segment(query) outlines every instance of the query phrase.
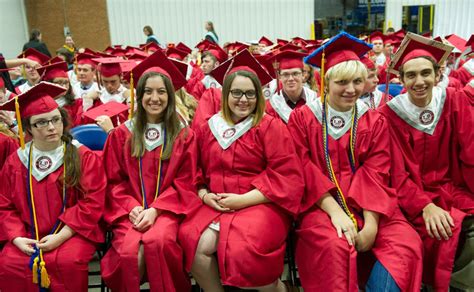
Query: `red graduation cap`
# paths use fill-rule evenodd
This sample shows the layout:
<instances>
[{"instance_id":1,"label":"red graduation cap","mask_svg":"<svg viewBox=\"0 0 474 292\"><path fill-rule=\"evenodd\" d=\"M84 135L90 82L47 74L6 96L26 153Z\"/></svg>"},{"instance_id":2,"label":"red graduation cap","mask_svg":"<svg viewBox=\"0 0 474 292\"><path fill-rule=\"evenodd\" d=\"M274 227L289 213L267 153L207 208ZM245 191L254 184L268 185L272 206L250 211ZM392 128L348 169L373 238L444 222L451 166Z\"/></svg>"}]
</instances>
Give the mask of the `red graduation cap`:
<instances>
[{"instance_id":1,"label":"red graduation cap","mask_svg":"<svg viewBox=\"0 0 474 292\"><path fill-rule=\"evenodd\" d=\"M65 61L65 60L58 56L56 56L50 59L42 65L51 64L52 64Z\"/></svg>"},{"instance_id":2,"label":"red graduation cap","mask_svg":"<svg viewBox=\"0 0 474 292\"><path fill-rule=\"evenodd\" d=\"M377 69L377 68L374 61L373 61L369 58L366 56L364 56L360 58L360 61L365 65L368 70L373 70Z\"/></svg>"},{"instance_id":3,"label":"red graduation cap","mask_svg":"<svg viewBox=\"0 0 474 292\"><path fill-rule=\"evenodd\" d=\"M280 51L292 51L296 52L302 49L300 48L302 47L292 44L293 43L288 43L284 45L277 48Z\"/></svg>"},{"instance_id":4,"label":"red graduation cap","mask_svg":"<svg viewBox=\"0 0 474 292\"><path fill-rule=\"evenodd\" d=\"M97 55L95 54L98 53L93 50L89 48L84 48L82 53L84 53L92 55Z\"/></svg>"},{"instance_id":5,"label":"red graduation cap","mask_svg":"<svg viewBox=\"0 0 474 292\"><path fill-rule=\"evenodd\" d=\"M121 58L96 58L92 60L98 64L99 64L98 69L102 77L111 77L115 75L119 75L122 74L122 70L120 64L121 63L128 62L128 61Z\"/></svg>"},{"instance_id":6,"label":"red graduation cap","mask_svg":"<svg viewBox=\"0 0 474 292\"><path fill-rule=\"evenodd\" d=\"M228 54L219 46L215 44L211 44L204 50L208 52L209 52L216 57L217 60L221 63L227 60L228 56Z\"/></svg>"},{"instance_id":7,"label":"red graduation cap","mask_svg":"<svg viewBox=\"0 0 474 292\"><path fill-rule=\"evenodd\" d=\"M405 37L406 33L404 29L401 29L397 31L392 34L392 35L397 37L401 39L403 39Z\"/></svg>"},{"instance_id":8,"label":"red graduation cap","mask_svg":"<svg viewBox=\"0 0 474 292\"><path fill-rule=\"evenodd\" d=\"M131 71L136 65L140 63L140 61L134 60L126 60L128 61L119 63L120 66L123 74L125 74Z\"/></svg>"},{"instance_id":9,"label":"red graduation cap","mask_svg":"<svg viewBox=\"0 0 474 292\"><path fill-rule=\"evenodd\" d=\"M471 47L471 49L473 48L474 40L474 34L472 34L465 44L466 48L469 47Z\"/></svg>"},{"instance_id":10,"label":"red graduation cap","mask_svg":"<svg viewBox=\"0 0 474 292\"><path fill-rule=\"evenodd\" d=\"M289 41L282 39L278 39L276 40L278 45L282 46L288 43L289 43Z\"/></svg>"},{"instance_id":11,"label":"red graduation cap","mask_svg":"<svg viewBox=\"0 0 474 292\"><path fill-rule=\"evenodd\" d=\"M174 59L169 58L169 59L173 64L180 72L182 75L186 77L188 69L188 64L185 63L181 61Z\"/></svg>"},{"instance_id":12,"label":"red graduation cap","mask_svg":"<svg viewBox=\"0 0 474 292\"><path fill-rule=\"evenodd\" d=\"M132 69L130 73L124 75L124 79L130 81L131 77L131 73L133 73L133 79L136 84L139 79L144 73L152 71L159 73L169 78L172 82L175 90L179 89L187 83L186 79L181 73L166 56L161 50L155 52L146 59Z\"/></svg>"},{"instance_id":13,"label":"red graduation cap","mask_svg":"<svg viewBox=\"0 0 474 292\"><path fill-rule=\"evenodd\" d=\"M298 46L303 47L307 44L307 41L304 39L300 37L295 37L293 38L292 39L292 43Z\"/></svg>"},{"instance_id":14,"label":"red graduation cap","mask_svg":"<svg viewBox=\"0 0 474 292\"><path fill-rule=\"evenodd\" d=\"M243 50L231 59L228 60L216 68L210 73L216 80L218 82L222 85L226 76L233 73L241 70L250 72L256 75L260 82L263 87L273 79L260 64L252 55L248 50Z\"/></svg>"},{"instance_id":15,"label":"red graduation cap","mask_svg":"<svg viewBox=\"0 0 474 292\"><path fill-rule=\"evenodd\" d=\"M109 53L110 54L114 49L110 46L109 46L105 49L104 50L105 53Z\"/></svg>"},{"instance_id":16,"label":"red graduation cap","mask_svg":"<svg viewBox=\"0 0 474 292\"><path fill-rule=\"evenodd\" d=\"M271 57L269 60L271 63L278 62L278 69L281 70L297 68L299 68L303 69L304 67L303 63L303 59L307 54L304 53L287 50L288 51L283 51Z\"/></svg>"},{"instance_id":17,"label":"red graduation cap","mask_svg":"<svg viewBox=\"0 0 474 292\"><path fill-rule=\"evenodd\" d=\"M423 56L432 58L435 62L439 64L443 62L449 55L452 51L453 47L434 40L428 39L419 35L409 32L408 32L401 46L398 50L393 59L394 66L390 73L396 73L403 64L410 60Z\"/></svg>"},{"instance_id":18,"label":"red graduation cap","mask_svg":"<svg viewBox=\"0 0 474 292\"><path fill-rule=\"evenodd\" d=\"M127 51L126 49L122 49L121 47L116 47L110 54L116 57L124 57L126 55Z\"/></svg>"},{"instance_id":19,"label":"red graduation cap","mask_svg":"<svg viewBox=\"0 0 474 292\"><path fill-rule=\"evenodd\" d=\"M145 44L142 48L145 52L150 53L150 54L157 51L161 51L162 49L159 45L153 42L152 42Z\"/></svg>"},{"instance_id":20,"label":"red graduation cap","mask_svg":"<svg viewBox=\"0 0 474 292\"><path fill-rule=\"evenodd\" d=\"M63 61L59 62L53 63L52 64L37 68L37 70L40 76L42 76L42 80L52 80L55 78L68 78L68 73L67 75L68 68L67 63Z\"/></svg>"},{"instance_id":21,"label":"red graduation cap","mask_svg":"<svg viewBox=\"0 0 474 292\"><path fill-rule=\"evenodd\" d=\"M126 53L124 54L128 55L133 54L137 52L142 52L142 49L140 48L135 47L131 46L127 46L125 49Z\"/></svg>"},{"instance_id":22,"label":"red graduation cap","mask_svg":"<svg viewBox=\"0 0 474 292\"><path fill-rule=\"evenodd\" d=\"M96 67L96 63L92 60L95 58L97 58L96 56L91 54L85 53L81 53L76 56L77 64L80 65L86 64L90 65L94 68Z\"/></svg>"},{"instance_id":23,"label":"red graduation cap","mask_svg":"<svg viewBox=\"0 0 474 292\"><path fill-rule=\"evenodd\" d=\"M451 34L445 37L445 39L453 46L462 53L463 52L465 51L466 47L466 40L460 37L455 34Z\"/></svg>"},{"instance_id":24,"label":"red graduation cap","mask_svg":"<svg viewBox=\"0 0 474 292\"><path fill-rule=\"evenodd\" d=\"M104 115L109 117L112 118L127 111L129 109L128 105L114 101L110 101L106 103L94 108L87 111L83 114L86 117L92 120L94 120L98 117Z\"/></svg>"},{"instance_id":25,"label":"red graduation cap","mask_svg":"<svg viewBox=\"0 0 474 292\"><path fill-rule=\"evenodd\" d=\"M354 60L360 61L360 57L364 55L371 50L372 46L347 33L343 32L337 35L324 44L322 46L305 58L305 62L317 67L321 67L323 60L323 52L325 55L325 68L326 72L333 66L345 61Z\"/></svg>"},{"instance_id":26,"label":"red graduation cap","mask_svg":"<svg viewBox=\"0 0 474 292\"><path fill-rule=\"evenodd\" d=\"M24 118L28 118L32 116L41 114L48 113L58 108L58 104L56 103L54 99L59 96L65 93L67 89L58 85L43 81L38 84L34 86L29 90L17 96L19 104L20 115ZM15 102L13 99L6 102L0 106L0 110L15 111Z\"/></svg>"},{"instance_id":27,"label":"red graduation cap","mask_svg":"<svg viewBox=\"0 0 474 292\"><path fill-rule=\"evenodd\" d=\"M129 60L137 60L141 61L145 59L149 56L147 53L143 52L137 52L135 53L127 56L128 61Z\"/></svg>"},{"instance_id":28,"label":"red graduation cap","mask_svg":"<svg viewBox=\"0 0 474 292\"><path fill-rule=\"evenodd\" d=\"M192 49L185 45L184 43L180 42L176 45L176 47L175 48L185 52L188 54L191 54L192 53Z\"/></svg>"},{"instance_id":29,"label":"red graduation cap","mask_svg":"<svg viewBox=\"0 0 474 292\"><path fill-rule=\"evenodd\" d=\"M374 31L376 32L371 33L369 39L370 37L370 42L372 43L374 41L380 41L384 42L385 38L385 36L382 32L378 31Z\"/></svg>"},{"instance_id":30,"label":"red graduation cap","mask_svg":"<svg viewBox=\"0 0 474 292\"><path fill-rule=\"evenodd\" d=\"M270 52L270 53L263 55L254 55L255 59L261 64L270 76L274 79L276 78L275 70L270 59L273 57L273 53Z\"/></svg>"},{"instance_id":31,"label":"red graduation cap","mask_svg":"<svg viewBox=\"0 0 474 292\"><path fill-rule=\"evenodd\" d=\"M46 55L32 48L28 48L19 55L18 58L27 58L31 60L35 61L40 64L42 64L48 61L50 58Z\"/></svg>"},{"instance_id":32,"label":"red graduation cap","mask_svg":"<svg viewBox=\"0 0 474 292\"><path fill-rule=\"evenodd\" d=\"M424 36L422 37L431 38L432 37L431 32L432 31L427 31L429 32L426 32L420 35Z\"/></svg>"},{"instance_id":33,"label":"red graduation cap","mask_svg":"<svg viewBox=\"0 0 474 292\"><path fill-rule=\"evenodd\" d=\"M258 42L260 44L262 44L266 46L270 46L274 44L271 40L264 36L262 36Z\"/></svg>"},{"instance_id":34,"label":"red graduation cap","mask_svg":"<svg viewBox=\"0 0 474 292\"><path fill-rule=\"evenodd\" d=\"M213 43L209 41L206 39L204 39L195 46L198 50L202 52L206 50L209 46L213 44Z\"/></svg>"},{"instance_id":35,"label":"red graduation cap","mask_svg":"<svg viewBox=\"0 0 474 292\"><path fill-rule=\"evenodd\" d=\"M166 56L167 54L168 58L171 58L181 60L182 60L188 56L188 53L184 51L182 51L174 47L171 48L168 48L166 52Z\"/></svg>"}]
</instances>

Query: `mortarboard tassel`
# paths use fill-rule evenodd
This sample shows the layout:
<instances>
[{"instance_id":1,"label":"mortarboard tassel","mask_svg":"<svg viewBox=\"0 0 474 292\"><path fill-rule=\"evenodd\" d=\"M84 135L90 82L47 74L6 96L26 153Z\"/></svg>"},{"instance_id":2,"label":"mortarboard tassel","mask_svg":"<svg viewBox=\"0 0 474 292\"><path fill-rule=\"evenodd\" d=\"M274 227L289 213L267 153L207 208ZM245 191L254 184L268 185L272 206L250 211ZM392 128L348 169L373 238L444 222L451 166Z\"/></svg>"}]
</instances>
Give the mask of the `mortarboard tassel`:
<instances>
[{"instance_id":1,"label":"mortarboard tassel","mask_svg":"<svg viewBox=\"0 0 474 292\"><path fill-rule=\"evenodd\" d=\"M38 265L39 255L34 258L34 259L32 267L32 280L34 284L38 284Z\"/></svg>"},{"instance_id":2,"label":"mortarboard tassel","mask_svg":"<svg viewBox=\"0 0 474 292\"><path fill-rule=\"evenodd\" d=\"M325 99L324 101L325 94L325 90L324 86L325 86L324 82L325 76L325 61L326 61L325 57L325 53L324 49L322 53L321 68L320 73L321 77L320 86L321 98L324 103Z\"/></svg>"},{"instance_id":3,"label":"mortarboard tassel","mask_svg":"<svg viewBox=\"0 0 474 292\"><path fill-rule=\"evenodd\" d=\"M15 108L16 116L18 127L18 132L20 140L20 145L22 150L26 149L25 148L25 145L24 136L21 118L20 112L20 108L18 100L18 97L15 97Z\"/></svg>"}]
</instances>

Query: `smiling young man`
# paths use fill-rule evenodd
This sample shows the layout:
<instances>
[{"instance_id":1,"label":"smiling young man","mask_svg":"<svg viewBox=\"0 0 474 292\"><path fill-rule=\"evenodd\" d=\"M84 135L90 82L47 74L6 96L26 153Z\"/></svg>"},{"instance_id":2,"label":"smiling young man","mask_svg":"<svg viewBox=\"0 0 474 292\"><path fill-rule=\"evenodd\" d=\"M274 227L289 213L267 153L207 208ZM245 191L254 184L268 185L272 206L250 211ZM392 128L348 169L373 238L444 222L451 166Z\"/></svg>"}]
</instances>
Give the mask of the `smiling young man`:
<instances>
[{"instance_id":1,"label":"smiling young man","mask_svg":"<svg viewBox=\"0 0 474 292\"><path fill-rule=\"evenodd\" d=\"M463 92L449 88L445 89L435 86L439 71L439 64L443 62L452 48L439 43L431 45L432 41L410 33L394 59L394 69L399 71L401 80L407 91L391 100L380 110L386 117L390 124L392 140L392 183L398 192L399 205L422 238L424 247L424 260L423 281L437 291L448 291L449 285L462 289L473 288L474 284L473 278L465 275L472 275L472 263L474 198L474 138L472 130L474 125L474 112ZM457 252L459 256L455 262Z\"/></svg>"},{"instance_id":2,"label":"smiling young man","mask_svg":"<svg viewBox=\"0 0 474 292\"><path fill-rule=\"evenodd\" d=\"M278 75L282 85L282 89L274 94L267 100L266 111L270 115L281 118L287 124L290 116L293 109L301 107L308 102L317 98L316 92L304 86L303 77L303 71L304 67L303 62L303 58L307 54L290 51L284 51L274 56L271 60L272 63L276 62L278 65Z\"/></svg>"},{"instance_id":3,"label":"smiling young man","mask_svg":"<svg viewBox=\"0 0 474 292\"><path fill-rule=\"evenodd\" d=\"M92 60L95 56L87 53L83 53L76 56L77 62L76 70L77 80L80 81L73 86L73 90L76 98L82 98L86 96L89 92L98 91L98 86L94 79L96 72L96 64Z\"/></svg>"}]
</instances>

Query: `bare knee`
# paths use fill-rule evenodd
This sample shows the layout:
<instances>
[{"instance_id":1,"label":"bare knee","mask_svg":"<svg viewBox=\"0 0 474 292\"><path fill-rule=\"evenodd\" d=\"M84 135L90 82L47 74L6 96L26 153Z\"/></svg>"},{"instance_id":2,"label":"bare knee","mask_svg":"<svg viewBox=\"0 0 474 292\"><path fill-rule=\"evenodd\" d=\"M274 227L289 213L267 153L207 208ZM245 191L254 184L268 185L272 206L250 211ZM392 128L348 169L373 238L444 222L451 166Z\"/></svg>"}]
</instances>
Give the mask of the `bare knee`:
<instances>
[{"instance_id":1,"label":"bare knee","mask_svg":"<svg viewBox=\"0 0 474 292\"><path fill-rule=\"evenodd\" d=\"M200 238L196 252L196 254L201 254L206 255L208 256L213 254L217 251L218 237L218 232L209 228L207 228L202 234Z\"/></svg>"}]
</instances>

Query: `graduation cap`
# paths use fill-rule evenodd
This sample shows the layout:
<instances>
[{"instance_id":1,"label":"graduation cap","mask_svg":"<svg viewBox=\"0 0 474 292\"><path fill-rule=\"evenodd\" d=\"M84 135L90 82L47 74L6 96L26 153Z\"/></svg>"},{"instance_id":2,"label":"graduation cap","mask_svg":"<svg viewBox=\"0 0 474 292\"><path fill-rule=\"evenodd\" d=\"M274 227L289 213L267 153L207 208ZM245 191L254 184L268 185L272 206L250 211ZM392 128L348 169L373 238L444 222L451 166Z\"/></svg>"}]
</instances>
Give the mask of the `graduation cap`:
<instances>
[{"instance_id":1,"label":"graduation cap","mask_svg":"<svg viewBox=\"0 0 474 292\"><path fill-rule=\"evenodd\" d=\"M143 60L145 59L150 55L145 52L141 51L137 51L132 54L127 54L126 58L128 59L137 60Z\"/></svg>"},{"instance_id":2,"label":"graduation cap","mask_svg":"<svg viewBox=\"0 0 474 292\"><path fill-rule=\"evenodd\" d=\"M301 50L301 47L293 44L292 43L288 43L282 46L277 46L276 49L280 51L291 51L298 52L296 51Z\"/></svg>"},{"instance_id":3,"label":"graduation cap","mask_svg":"<svg viewBox=\"0 0 474 292\"><path fill-rule=\"evenodd\" d=\"M169 58L177 59L178 60L182 60L188 56L188 53L184 51L182 51L174 47L167 49L166 54Z\"/></svg>"},{"instance_id":4,"label":"graduation cap","mask_svg":"<svg viewBox=\"0 0 474 292\"><path fill-rule=\"evenodd\" d=\"M374 61L372 61L369 57L365 56L362 56L360 59L361 62L365 65L368 70L373 70L377 69L377 68Z\"/></svg>"},{"instance_id":5,"label":"graduation cap","mask_svg":"<svg viewBox=\"0 0 474 292\"><path fill-rule=\"evenodd\" d=\"M277 39L276 41L278 45L282 46L288 43L289 43L289 41L282 39Z\"/></svg>"},{"instance_id":6,"label":"graduation cap","mask_svg":"<svg viewBox=\"0 0 474 292\"><path fill-rule=\"evenodd\" d=\"M124 53L127 55L133 54L137 52L142 52L142 49L140 48L135 47L131 46L127 46L125 49L126 52Z\"/></svg>"},{"instance_id":7,"label":"graduation cap","mask_svg":"<svg viewBox=\"0 0 474 292\"><path fill-rule=\"evenodd\" d=\"M372 49L372 45L368 44L345 32L342 32L337 35L324 44L319 48L304 59L304 62L312 65L321 68L323 63L323 52L325 55L325 62L324 64L326 71L335 65L345 61L354 60L360 60L360 57L364 55Z\"/></svg>"},{"instance_id":8,"label":"graduation cap","mask_svg":"<svg viewBox=\"0 0 474 292\"><path fill-rule=\"evenodd\" d=\"M0 110L11 111L15 111L18 124L18 133L20 137L20 144L22 149L24 149L24 142L23 129L21 121L22 118L28 118L32 116L48 113L58 108L58 105L54 99L59 96L65 93L68 89L52 83L42 81L27 91L0 105Z\"/></svg>"},{"instance_id":9,"label":"graduation cap","mask_svg":"<svg viewBox=\"0 0 474 292\"><path fill-rule=\"evenodd\" d=\"M384 42L385 40L385 36L382 32L378 31L374 31L376 32L371 33L369 37L371 43L375 41L380 41Z\"/></svg>"},{"instance_id":10,"label":"graduation cap","mask_svg":"<svg viewBox=\"0 0 474 292\"><path fill-rule=\"evenodd\" d=\"M274 55L268 60L272 63L278 62L277 63L278 65L276 69L281 70L297 68L302 68L300 69L304 69L303 58L307 56L307 54L299 52L292 51L290 50L285 50L287 51L282 51Z\"/></svg>"},{"instance_id":11,"label":"graduation cap","mask_svg":"<svg viewBox=\"0 0 474 292\"><path fill-rule=\"evenodd\" d=\"M37 69L37 70L40 76L42 76L42 80L52 80L56 78L68 78L68 73L67 75L68 68L67 63L63 61L62 61L43 66Z\"/></svg>"},{"instance_id":12,"label":"graduation cap","mask_svg":"<svg viewBox=\"0 0 474 292\"><path fill-rule=\"evenodd\" d=\"M140 63L140 61L134 60L126 60L128 61L119 63L120 66L123 74L125 74L131 71L134 67Z\"/></svg>"},{"instance_id":13,"label":"graduation cap","mask_svg":"<svg viewBox=\"0 0 474 292\"><path fill-rule=\"evenodd\" d=\"M461 53L465 51L467 41L464 39L460 37L455 34L451 34L445 37L445 38L448 43L453 46L457 49L457 53Z\"/></svg>"},{"instance_id":14,"label":"graduation cap","mask_svg":"<svg viewBox=\"0 0 474 292\"><path fill-rule=\"evenodd\" d=\"M188 64L178 60L169 58L169 59L173 64L180 72L182 75L186 77L188 70Z\"/></svg>"},{"instance_id":15,"label":"graduation cap","mask_svg":"<svg viewBox=\"0 0 474 292\"><path fill-rule=\"evenodd\" d=\"M34 61L40 64L42 64L46 62L50 59L50 57L32 48L28 48L19 55L18 58L26 58Z\"/></svg>"},{"instance_id":16,"label":"graduation cap","mask_svg":"<svg viewBox=\"0 0 474 292\"><path fill-rule=\"evenodd\" d=\"M261 64L270 76L274 79L276 79L277 78L276 73L271 61L270 62L271 57L272 59L273 53L267 53L269 54L261 55L254 55L255 59Z\"/></svg>"},{"instance_id":17,"label":"graduation cap","mask_svg":"<svg viewBox=\"0 0 474 292\"><path fill-rule=\"evenodd\" d=\"M159 45L153 42L151 42L146 44L142 47L141 47L144 51L151 54L152 53L157 51L161 51L162 49Z\"/></svg>"},{"instance_id":18,"label":"graduation cap","mask_svg":"<svg viewBox=\"0 0 474 292\"><path fill-rule=\"evenodd\" d=\"M112 56L119 57L124 57L126 55L127 51L126 49L122 49L121 47L117 47L110 53Z\"/></svg>"},{"instance_id":19,"label":"graduation cap","mask_svg":"<svg viewBox=\"0 0 474 292\"><path fill-rule=\"evenodd\" d=\"M65 60L58 56L56 56L52 58L47 61L48 62L43 63L43 65L50 64L52 64L65 61Z\"/></svg>"},{"instance_id":20,"label":"graduation cap","mask_svg":"<svg viewBox=\"0 0 474 292\"><path fill-rule=\"evenodd\" d=\"M432 31L427 31L429 32L426 32L420 35L424 36L422 37L431 38L432 37L431 32Z\"/></svg>"},{"instance_id":21,"label":"graduation cap","mask_svg":"<svg viewBox=\"0 0 474 292\"><path fill-rule=\"evenodd\" d=\"M104 52L107 53L111 53L114 49L110 46L108 46L105 50L104 48Z\"/></svg>"},{"instance_id":22,"label":"graduation cap","mask_svg":"<svg viewBox=\"0 0 474 292\"><path fill-rule=\"evenodd\" d=\"M219 46L215 44L210 44L205 50L205 52L209 52L216 57L217 60L221 63L227 60L228 56L228 54Z\"/></svg>"},{"instance_id":23,"label":"graduation cap","mask_svg":"<svg viewBox=\"0 0 474 292\"><path fill-rule=\"evenodd\" d=\"M254 57L248 50L242 51L213 70L209 73L214 77L219 84L223 84L224 80L226 76L241 70L250 72L256 75L260 82L262 86L266 85L268 83L273 79Z\"/></svg>"},{"instance_id":24,"label":"graduation cap","mask_svg":"<svg viewBox=\"0 0 474 292\"><path fill-rule=\"evenodd\" d=\"M81 53L76 56L76 60L78 65L82 65L86 64L90 65L94 68L96 67L96 63L92 60L95 58L97 58L95 55L86 53Z\"/></svg>"},{"instance_id":25,"label":"graduation cap","mask_svg":"<svg viewBox=\"0 0 474 292\"><path fill-rule=\"evenodd\" d=\"M120 63L127 62L129 62L128 61L121 58L115 58L111 57L113 58L94 58L93 61L97 64L99 65L98 70L103 77L111 77L115 75L119 75L122 74Z\"/></svg>"},{"instance_id":26,"label":"graduation cap","mask_svg":"<svg viewBox=\"0 0 474 292\"><path fill-rule=\"evenodd\" d=\"M92 120L94 120L98 117L103 115L107 116L112 119L113 117L121 114L127 111L128 111L129 108L127 104L117 102L113 100L94 108L87 111L83 114L86 117Z\"/></svg>"},{"instance_id":27,"label":"graduation cap","mask_svg":"<svg viewBox=\"0 0 474 292\"><path fill-rule=\"evenodd\" d=\"M353 60L360 61L360 58L373 48L371 45L345 32L342 32L332 38L304 59L305 63L321 68L321 81L320 88L324 90L324 80L325 72L337 64L347 61Z\"/></svg>"},{"instance_id":28,"label":"graduation cap","mask_svg":"<svg viewBox=\"0 0 474 292\"><path fill-rule=\"evenodd\" d=\"M260 44L262 44L266 46L270 46L274 44L271 40L264 36L262 36L258 42Z\"/></svg>"},{"instance_id":29,"label":"graduation cap","mask_svg":"<svg viewBox=\"0 0 474 292\"><path fill-rule=\"evenodd\" d=\"M131 101L129 118L131 119L133 115L134 103L134 84L144 73L151 72L155 72L163 75L167 77L172 83L175 91L179 90L181 87L185 85L187 81L185 75L181 74L180 70L167 58L163 51L159 50L154 53L133 68L129 73L125 74L124 79L130 83Z\"/></svg>"},{"instance_id":30,"label":"graduation cap","mask_svg":"<svg viewBox=\"0 0 474 292\"><path fill-rule=\"evenodd\" d=\"M213 44L213 43L209 41L206 39L204 39L195 46L198 50L202 52L206 50L209 46Z\"/></svg>"},{"instance_id":31,"label":"graduation cap","mask_svg":"<svg viewBox=\"0 0 474 292\"><path fill-rule=\"evenodd\" d=\"M307 41L304 39L300 37L295 37L293 38L292 39L292 43L298 46L303 47L307 44Z\"/></svg>"},{"instance_id":32,"label":"graduation cap","mask_svg":"<svg viewBox=\"0 0 474 292\"><path fill-rule=\"evenodd\" d=\"M405 37L406 33L404 29L401 29L397 31L392 34L392 35L402 39Z\"/></svg>"},{"instance_id":33,"label":"graduation cap","mask_svg":"<svg viewBox=\"0 0 474 292\"><path fill-rule=\"evenodd\" d=\"M398 50L394 57L392 62L393 66L390 66L389 71L394 74L398 73L401 66L408 61L420 57L424 56L430 58L438 64L442 64L453 50L452 46L444 44L435 40L432 40L410 32L408 32L403 41L401 46Z\"/></svg>"},{"instance_id":34,"label":"graduation cap","mask_svg":"<svg viewBox=\"0 0 474 292\"><path fill-rule=\"evenodd\" d=\"M473 48L474 40L474 34L472 34L465 44L466 48L469 47L471 47L471 49Z\"/></svg>"},{"instance_id":35,"label":"graduation cap","mask_svg":"<svg viewBox=\"0 0 474 292\"><path fill-rule=\"evenodd\" d=\"M82 53L84 53L92 55L97 55L95 54L98 53L93 50L89 48L84 48Z\"/></svg>"},{"instance_id":36,"label":"graduation cap","mask_svg":"<svg viewBox=\"0 0 474 292\"><path fill-rule=\"evenodd\" d=\"M176 45L176 49L178 49L187 53L187 54L191 54L192 53L192 49L185 45L184 43L180 42Z\"/></svg>"}]
</instances>

